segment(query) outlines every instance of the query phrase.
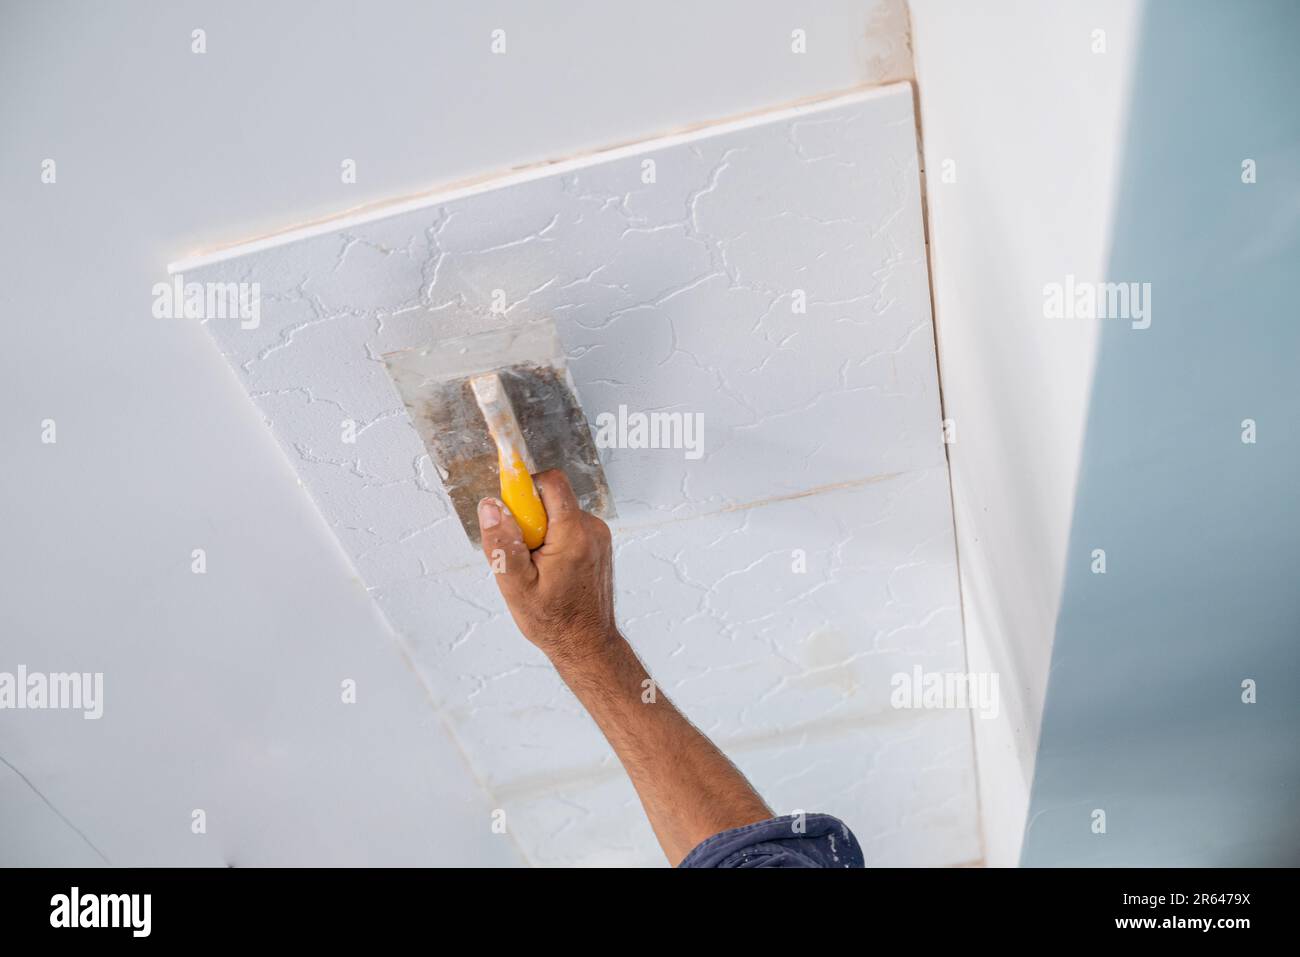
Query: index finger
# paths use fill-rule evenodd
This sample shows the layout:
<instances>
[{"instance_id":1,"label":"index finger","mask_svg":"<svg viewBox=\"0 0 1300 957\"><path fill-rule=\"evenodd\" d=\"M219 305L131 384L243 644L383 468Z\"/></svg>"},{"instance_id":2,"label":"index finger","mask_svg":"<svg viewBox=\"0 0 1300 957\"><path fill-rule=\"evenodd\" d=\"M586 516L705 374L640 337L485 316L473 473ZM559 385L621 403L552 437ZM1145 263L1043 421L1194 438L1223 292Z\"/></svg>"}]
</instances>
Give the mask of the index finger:
<instances>
[{"instance_id":1,"label":"index finger","mask_svg":"<svg viewBox=\"0 0 1300 957\"><path fill-rule=\"evenodd\" d=\"M582 511L565 472L559 469L551 469L534 475L534 481L547 515L548 528L547 539L551 537L551 528L562 535L579 523Z\"/></svg>"}]
</instances>

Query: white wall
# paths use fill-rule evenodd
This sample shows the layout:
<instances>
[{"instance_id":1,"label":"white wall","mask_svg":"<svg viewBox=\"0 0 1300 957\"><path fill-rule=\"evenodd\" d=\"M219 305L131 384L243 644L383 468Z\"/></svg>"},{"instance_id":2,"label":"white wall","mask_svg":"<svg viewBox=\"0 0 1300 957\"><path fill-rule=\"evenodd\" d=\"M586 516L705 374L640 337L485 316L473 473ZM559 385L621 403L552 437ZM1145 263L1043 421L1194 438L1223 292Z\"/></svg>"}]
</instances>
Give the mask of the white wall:
<instances>
[{"instance_id":1,"label":"white wall","mask_svg":"<svg viewBox=\"0 0 1300 957\"><path fill-rule=\"evenodd\" d=\"M105 671L107 716L97 724L66 713L0 713L0 863L517 862L512 846L478 839L489 804L442 731L416 680L237 382L197 324L152 319L150 287L181 254L355 204L831 90L897 77L905 56L897 4L839 0L793 14L784 2L625 4L230 3L8 4L0 15L0 253L5 264L4 349L0 351L0 432L5 440L0 668ZM349 710L336 703L342 677L360 681L360 704ZM190 835L190 810L209 811L208 839ZM507 30L507 56L488 54L491 29ZM809 54L790 54L790 30L807 30ZM190 574L191 550L207 549L208 575ZM341 159L357 160L359 183L340 184ZM39 443L44 418L57 419L57 445ZM191 53L191 30L206 29L207 53ZM40 182L43 159L57 160L57 183Z\"/></svg>"},{"instance_id":2,"label":"white wall","mask_svg":"<svg viewBox=\"0 0 1300 957\"><path fill-rule=\"evenodd\" d=\"M1148 285L1142 323L1106 320L1102 325L1021 864L1028 866L1288 866L1300 862L1300 827L1294 804L1300 789L1300 702L1288 677L1300 674L1300 596L1295 588L1294 557L1300 529L1295 476L1300 473L1300 392L1295 385L1300 329L1295 320L1295 268L1300 259L1300 115L1292 107L1300 75L1294 40L1300 33L1300 7L1289 0L1146 0L1133 70L1121 177L1106 272L1109 279ZM1222 77L1247 77L1246 91ZM1105 551L1105 573L1093 556Z\"/></svg>"},{"instance_id":3,"label":"white wall","mask_svg":"<svg viewBox=\"0 0 1300 957\"><path fill-rule=\"evenodd\" d=\"M937 0L910 0L927 184L933 291L945 414L955 422L957 441L949 447L969 668L999 673L1003 707L997 720L974 721L988 864L1013 865L1019 857L1060 596L1099 326L1095 323L1053 323L1043 319L1043 286L1071 274L1092 280L1104 277L1140 5L1122 0L1065 4L1010 0L958 4ZM1092 53L1095 29L1105 30L1106 53ZM943 182L946 160L955 164L955 182Z\"/></svg>"}]
</instances>

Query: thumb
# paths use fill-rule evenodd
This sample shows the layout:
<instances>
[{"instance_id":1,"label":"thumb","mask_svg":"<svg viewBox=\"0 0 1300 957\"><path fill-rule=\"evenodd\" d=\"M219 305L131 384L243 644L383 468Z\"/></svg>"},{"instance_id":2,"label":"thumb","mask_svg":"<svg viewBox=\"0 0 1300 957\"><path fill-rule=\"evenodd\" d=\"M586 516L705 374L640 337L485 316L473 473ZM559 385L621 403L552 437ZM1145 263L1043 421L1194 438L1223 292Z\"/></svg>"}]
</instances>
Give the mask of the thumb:
<instances>
[{"instance_id":1,"label":"thumb","mask_svg":"<svg viewBox=\"0 0 1300 957\"><path fill-rule=\"evenodd\" d=\"M537 572L516 520L500 500L493 498L486 498L480 501L477 511L483 551L497 579L499 587L504 591L529 584L536 579Z\"/></svg>"}]
</instances>

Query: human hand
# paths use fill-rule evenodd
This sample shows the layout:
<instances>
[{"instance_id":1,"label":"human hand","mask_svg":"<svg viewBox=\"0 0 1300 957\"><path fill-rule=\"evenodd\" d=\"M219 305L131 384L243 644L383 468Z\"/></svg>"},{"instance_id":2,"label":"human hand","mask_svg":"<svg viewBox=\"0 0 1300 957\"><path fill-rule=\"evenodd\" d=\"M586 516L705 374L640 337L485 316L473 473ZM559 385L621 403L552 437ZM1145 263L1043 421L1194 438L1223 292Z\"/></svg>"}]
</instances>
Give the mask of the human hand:
<instances>
[{"instance_id":1,"label":"human hand","mask_svg":"<svg viewBox=\"0 0 1300 957\"><path fill-rule=\"evenodd\" d=\"M499 499L487 498L479 502L478 511L483 550L495 574L499 589L519 630L557 665L582 662L621 640L614 617L611 535L607 524L599 518L581 510L566 475L559 469L536 474L535 483L547 513L547 531L542 546L531 553L524 543L518 524Z\"/></svg>"}]
</instances>

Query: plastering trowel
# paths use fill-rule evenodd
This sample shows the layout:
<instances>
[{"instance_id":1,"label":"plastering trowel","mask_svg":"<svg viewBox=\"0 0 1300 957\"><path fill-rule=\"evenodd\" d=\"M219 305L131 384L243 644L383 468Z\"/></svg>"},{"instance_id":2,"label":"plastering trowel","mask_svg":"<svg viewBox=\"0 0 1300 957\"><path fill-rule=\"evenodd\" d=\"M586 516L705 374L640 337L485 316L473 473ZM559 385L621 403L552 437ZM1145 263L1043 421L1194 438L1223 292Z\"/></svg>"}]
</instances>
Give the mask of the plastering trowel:
<instances>
[{"instance_id":1,"label":"plastering trowel","mask_svg":"<svg viewBox=\"0 0 1300 957\"><path fill-rule=\"evenodd\" d=\"M516 518L529 548L539 547L546 532L546 514L530 475L556 467L566 473L582 508L606 518L614 517L613 503L585 415L580 407L553 324L543 321L443 340L425 347L386 354L383 359L440 476L454 508L471 542L480 543L476 506L483 497L500 497Z\"/></svg>"}]
</instances>

